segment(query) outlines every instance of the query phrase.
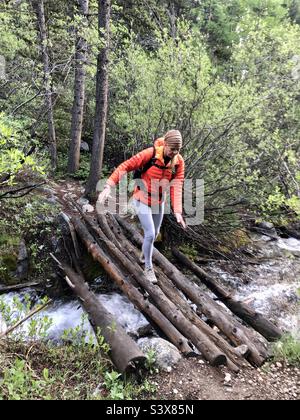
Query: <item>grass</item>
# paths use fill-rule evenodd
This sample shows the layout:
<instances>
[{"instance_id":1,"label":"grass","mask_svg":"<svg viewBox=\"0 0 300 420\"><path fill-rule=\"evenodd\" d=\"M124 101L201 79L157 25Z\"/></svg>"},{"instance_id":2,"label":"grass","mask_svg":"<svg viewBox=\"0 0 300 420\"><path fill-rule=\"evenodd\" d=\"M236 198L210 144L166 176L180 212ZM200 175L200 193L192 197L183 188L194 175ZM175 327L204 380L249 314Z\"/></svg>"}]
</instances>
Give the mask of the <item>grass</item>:
<instances>
[{"instance_id":1,"label":"grass","mask_svg":"<svg viewBox=\"0 0 300 420\"><path fill-rule=\"evenodd\" d=\"M82 317L82 325L75 328L64 331L59 346L46 341L47 332L51 326L51 320L46 316L42 318L31 319L26 338L20 329L17 329L8 337L0 341L0 400L119 400L140 399L144 393L150 394L156 391L147 378L147 371L142 383L137 383L133 377L123 378L120 373L116 372L108 356L110 348L99 331L96 341L94 334L86 333L82 328L86 317ZM0 300L1 313L8 327L15 324L18 311L29 310L30 305L29 298L22 301L15 302L14 309L2 300Z\"/></svg>"},{"instance_id":2,"label":"grass","mask_svg":"<svg viewBox=\"0 0 300 420\"><path fill-rule=\"evenodd\" d=\"M95 344L68 344L60 346L53 346L40 342L30 342L26 343L12 340L7 340L1 343L0 354L0 378L0 400L113 400L123 400L140 399L143 393L152 393L156 390L146 377L141 384L131 379L122 378L121 374L115 371L105 352Z\"/></svg>"},{"instance_id":3,"label":"grass","mask_svg":"<svg viewBox=\"0 0 300 420\"><path fill-rule=\"evenodd\" d=\"M273 346L273 351L274 359L279 361L283 361L289 365L300 366L300 341L290 335L286 335Z\"/></svg>"}]
</instances>

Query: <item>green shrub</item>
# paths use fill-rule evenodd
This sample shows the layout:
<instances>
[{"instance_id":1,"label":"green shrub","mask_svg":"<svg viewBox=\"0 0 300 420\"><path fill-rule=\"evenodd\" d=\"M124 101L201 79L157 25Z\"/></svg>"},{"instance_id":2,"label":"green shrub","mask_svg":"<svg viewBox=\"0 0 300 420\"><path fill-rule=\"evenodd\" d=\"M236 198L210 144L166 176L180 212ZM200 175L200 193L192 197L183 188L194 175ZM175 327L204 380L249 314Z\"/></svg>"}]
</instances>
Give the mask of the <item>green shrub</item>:
<instances>
[{"instance_id":1,"label":"green shrub","mask_svg":"<svg viewBox=\"0 0 300 420\"><path fill-rule=\"evenodd\" d=\"M275 360L281 360L292 365L300 366L300 340L290 335L285 335L282 339L275 344L273 348L273 352Z\"/></svg>"}]
</instances>

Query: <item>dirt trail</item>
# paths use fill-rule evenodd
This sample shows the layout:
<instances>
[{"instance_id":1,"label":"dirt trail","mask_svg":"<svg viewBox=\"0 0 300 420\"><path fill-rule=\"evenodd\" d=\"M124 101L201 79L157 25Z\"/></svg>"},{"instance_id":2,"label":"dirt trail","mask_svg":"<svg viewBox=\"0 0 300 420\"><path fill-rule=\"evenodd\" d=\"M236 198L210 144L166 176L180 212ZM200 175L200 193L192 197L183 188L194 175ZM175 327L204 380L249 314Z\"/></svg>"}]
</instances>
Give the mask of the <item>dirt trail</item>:
<instances>
[{"instance_id":1,"label":"dirt trail","mask_svg":"<svg viewBox=\"0 0 300 420\"><path fill-rule=\"evenodd\" d=\"M225 368L215 368L207 364L207 362L192 358L188 359L182 359L174 369L170 373L162 372L156 375L152 376L151 381L155 383L157 391L155 399L198 400L296 400L300 399L300 369L295 367L284 365L278 362L267 364L261 369L248 369L241 372L237 375L232 374Z\"/></svg>"}]
</instances>

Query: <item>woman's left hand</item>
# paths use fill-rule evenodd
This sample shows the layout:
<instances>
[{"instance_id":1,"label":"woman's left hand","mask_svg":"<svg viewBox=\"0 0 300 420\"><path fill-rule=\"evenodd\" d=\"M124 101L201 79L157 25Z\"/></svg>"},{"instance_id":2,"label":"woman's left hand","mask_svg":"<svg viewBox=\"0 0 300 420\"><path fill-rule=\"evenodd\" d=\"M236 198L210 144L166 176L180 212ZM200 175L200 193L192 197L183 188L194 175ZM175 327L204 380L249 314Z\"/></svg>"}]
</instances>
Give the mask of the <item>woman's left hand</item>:
<instances>
[{"instance_id":1,"label":"woman's left hand","mask_svg":"<svg viewBox=\"0 0 300 420\"><path fill-rule=\"evenodd\" d=\"M178 213L174 213L175 216L178 223L181 224L184 229L186 228L186 224L182 216L182 214Z\"/></svg>"}]
</instances>

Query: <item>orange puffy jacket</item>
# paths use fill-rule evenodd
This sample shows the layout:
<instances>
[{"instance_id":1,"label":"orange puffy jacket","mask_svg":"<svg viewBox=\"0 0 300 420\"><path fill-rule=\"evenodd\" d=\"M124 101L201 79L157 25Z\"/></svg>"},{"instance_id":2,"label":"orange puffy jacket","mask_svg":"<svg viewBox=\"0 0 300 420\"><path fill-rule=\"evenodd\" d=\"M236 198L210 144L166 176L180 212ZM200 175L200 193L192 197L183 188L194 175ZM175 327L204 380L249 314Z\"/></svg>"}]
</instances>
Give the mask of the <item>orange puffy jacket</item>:
<instances>
[{"instance_id":1,"label":"orange puffy jacket","mask_svg":"<svg viewBox=\"0 0 300 420\"><path fill-rule=\"evenodd\" d=\"M182 156L178 154L165 166L163 151L164 151L164 138L159 138L154 142L155 150L155 165L162 166L163 169L153 165L145 172L141 176L142 189L135 185L133 196L136 200L143 202L149 206L159 204L165 200L167 190L170 182L172 182L170 189L171 202L174 213L182 213L182 188L184 180L184 161ZM142 168L146 163L150 161L153 156L153 146L143 150L118 166L107 181L110 186L114 186L118 184L123 175L128 172Z\"/></svg>"}]
</instances>

